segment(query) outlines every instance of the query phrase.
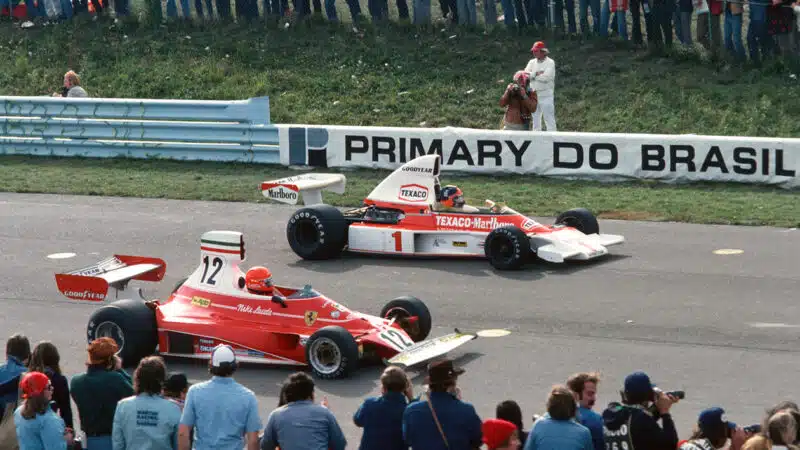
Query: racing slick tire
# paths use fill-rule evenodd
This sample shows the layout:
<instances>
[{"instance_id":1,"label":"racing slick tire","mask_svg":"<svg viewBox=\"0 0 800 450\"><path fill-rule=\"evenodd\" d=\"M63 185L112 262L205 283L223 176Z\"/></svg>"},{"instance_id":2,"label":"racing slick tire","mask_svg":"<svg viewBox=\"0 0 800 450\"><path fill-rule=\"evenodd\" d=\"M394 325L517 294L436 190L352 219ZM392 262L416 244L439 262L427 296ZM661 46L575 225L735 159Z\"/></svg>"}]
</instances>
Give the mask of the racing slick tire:
<instances>
[{"instance_id":1,"label":"racing slick tire","mask_svg":"<svg viewBox=\"0 0 800 450\"><path fill-rule=\"evenodd\" d=\"M525 263L531 259L532 252L528 236L518 227L512 225L497 228L491 231L485 240L484 247L485 254L490 263L495 269L502 270L515 270L521 268Z\"/></svg>"},{"instance_id":2,"label":"racing slick tire","mask_svg":"<svg viewBox=\"0 0 800 450\"><path fill-rule=\"evenodd\" d=\"M414 342L420 342L426 339L430 332L432 325L432 319L431 314L425 303L415 297L409 296L403 296L394 299L386 304L381 310L380 317L387 319L397 317L396 321L406 332ZM417 317L417 321L411 322L402 320L409 317Z\"/></svg>"},{"instance_id":3,"label":"racing slick tire","mask_svg":"<svg viewBox=\"0 0 800 450\"><path fill-rule=\"evenodd\" d=\"M141 359L154 353L158 342L155 312L140 300L126 299L117 301L102 307L91 314L87 327L87 338L89 343L98 338L105 337L112 337L119 347L118 355L122 360L124 367L135 367Z\"/></svg>"},{"instance_id":4,"label":"racing slick tire","mask_svg":"<svg viewBox=\"0 0 800 450\"><path fill-rule=\"evenodd\" d=\"M286 231L287 239L293 251L302 258L308 260L319 260L330 259L340 255L347 241L348 224L341 211L331 205L317 205L301 209L294 213L287 225Z\"/></svg>"},{"instance_id":5,"label":"racing slick tire","mask_svg":"<svg viewBox=\"0 0 800 450\"><path fill-rule=\"evenodd\" d=\"M346 377L358 368L360 356L358 345L350 332L341 326L326 326L316 331L309 337L305 347L306 359L314 375L321 379L337 379Z\"/></svg>"},{"instance_id":6,"label":"racing slick tire","mask_svg":"<svg viewBox=\"0 0 800 450\"><path fill-rule=\"evenodd\" d=\"M556 218L555 225L565 225L576 229L587 235L596 233L599 234L599 225L596 218L588 209L582 208L575 208L562 213Z\"/></svg>"}]
</instances>

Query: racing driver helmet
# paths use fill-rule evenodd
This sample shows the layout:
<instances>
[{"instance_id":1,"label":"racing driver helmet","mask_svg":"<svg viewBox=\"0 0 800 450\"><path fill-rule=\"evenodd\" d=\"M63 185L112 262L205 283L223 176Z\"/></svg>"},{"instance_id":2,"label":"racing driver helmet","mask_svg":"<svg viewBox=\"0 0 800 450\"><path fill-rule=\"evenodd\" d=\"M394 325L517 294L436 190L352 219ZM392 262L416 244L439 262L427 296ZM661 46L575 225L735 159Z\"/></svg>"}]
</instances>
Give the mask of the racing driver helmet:
<instances>
[{"instance_id":1,"label":"racing driver helmet","mask_svg":"<svg viewBox=\"0 0 800 450\"><path fill-rule=\"evenodd\" d=\"M463 196L463 192L457 186L453 185L448 185L441 189L440 202L443 206L448 207L453 207L460 208L464 206L465 202Z\"/></svg>"},{"instance_id":2,"label":"racing driver helmet","mask_svg":"<svg viewBox=\"0 0 800 450\"><path fill-rule=\"evenodd\" d=\"M249 268L245 276L245 285L250 292L268 295L273 295L273 285L271 273L266 267L260 266Z\"/></svg>"}]
</instances>

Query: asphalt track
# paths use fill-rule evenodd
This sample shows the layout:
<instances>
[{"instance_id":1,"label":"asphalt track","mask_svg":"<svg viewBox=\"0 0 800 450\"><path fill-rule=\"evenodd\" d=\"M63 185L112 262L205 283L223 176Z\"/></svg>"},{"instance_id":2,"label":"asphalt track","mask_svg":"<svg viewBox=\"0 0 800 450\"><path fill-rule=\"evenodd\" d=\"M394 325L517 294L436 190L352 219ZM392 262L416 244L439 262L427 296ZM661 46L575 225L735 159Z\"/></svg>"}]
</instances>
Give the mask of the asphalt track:
<instances>
[{"instance_id":1,"label":"asphalt track","mask_svg":"<svg viewBox=\"0 0 800 450\"><path fill-rule=\"evenodd\" d=\"M69 376L83 370L86 319L95 306L71 302L57 293L53 273L94 262L115 252L164 258L168 265L164 282L143 285L148 296L165 297L175 283L199 264L199 235L214 228L244 231L248 257L243 267L265 263L280 284L312 286L356 310L377 313L387 300L410 293L426 301L434 315L434 337L458 328L472 331L501 328L512 331L507 337L477 339L452 353L467 371L460 381L465 400L472 402L482 417L492 417L496 403L510 397L520 402L527 422L532 414L543 412L549 388L579 370L600 370L603 375L596 411L617 397L624 375L643 368L664 389L686 389L688 398L673 408L681 437L687 436L699 411L706 406L723 405L730 419L743 424L758 422L766 406L796 395L796 375L800 369L796 342L800 332L799 288L800 234L797 230L614 221L601 221L601 231L623 234L628 241L605 260L565 266L536 264L520 272L495 273L485 261L415 260L353 256L330 262L303 262L296 257L285 240L284 227L293 207L252 204L41 195L0 194L0 324L4 337L21 330L35 342L51 339L61 350L63 368ZM379 393L379 367L366 367L351 379L318 383L319 395L326 395L354 449L361 434L350 419L363 398ZM293 369L246 365L236 376L259 396L262 423L277 403L278 386ZM194 382L209 377L202 363L170 359L170 369L186 371ZM47 259L48 254L75 251L77 257L61 260ZM738 254L714 254L717 249L740 249ZM424 373L414 372L416 388L422 386Z\"/></svg>"}]
</instances>

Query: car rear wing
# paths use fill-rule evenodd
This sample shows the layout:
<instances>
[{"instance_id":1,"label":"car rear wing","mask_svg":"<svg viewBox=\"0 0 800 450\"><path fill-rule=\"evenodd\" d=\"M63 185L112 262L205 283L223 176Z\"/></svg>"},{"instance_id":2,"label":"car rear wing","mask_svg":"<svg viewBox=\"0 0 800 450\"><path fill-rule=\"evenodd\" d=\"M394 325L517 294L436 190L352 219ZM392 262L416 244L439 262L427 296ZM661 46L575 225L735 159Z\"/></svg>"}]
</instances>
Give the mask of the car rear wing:
<instances>
[{"instance_id":1,"label":"car rear wing","mask_svg":"<svg viewBox=\"0 0 800 450\"><path fill-rule=\"evenodd\" d=\"M119 298L120 294L126 291L127 285L130 280L135 280L157 282L162 280L166 271L166 264L162 259L149 257L122 255L113 255L95 264L79 269L64 273L59 273L55 275L57 287L62 294L68 298L74 300L93 302L103 302L107 298L109 287L115 288L116 292L115 298Z\"/></svg>"},{"instance_id":2,"label":"car rear wing","mask_svg":"<svg viewBox=\"0 0 800 450\"><path fill-rule=\"evenodd\" d=\"M311 173L262 182L261 187L262 194L268 199L279 202L293 205L297 204L302 192L302 204L307 205L319 204L322 203L322 198L321 191L326 190L340 194L344 194L346 182L346 177L342 174Z\"/></svg>"}]
</instances>

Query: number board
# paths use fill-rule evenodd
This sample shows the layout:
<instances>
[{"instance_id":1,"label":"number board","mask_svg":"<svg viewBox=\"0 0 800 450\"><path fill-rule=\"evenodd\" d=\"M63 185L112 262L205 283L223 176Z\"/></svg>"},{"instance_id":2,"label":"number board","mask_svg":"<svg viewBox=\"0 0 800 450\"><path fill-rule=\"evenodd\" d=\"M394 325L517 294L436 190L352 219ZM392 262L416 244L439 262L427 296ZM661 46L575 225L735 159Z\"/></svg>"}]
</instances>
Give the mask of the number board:
<instances>
[{"instance_id":1,"label":"number board","mask_svg":"<svg viewBox=\"0 0 800 450\"><path fill-rule=\"evenodd\" d=\"M410 340L405 336L401 333L394 329L390 328L380 333L379 336L381 339L390 344L397 349L401 350L401 351L414 345L414 342Z\"/></svg>"},{"instance_id":2,"label":"number board","mask_svg":"<svg viewBox=\"0 0 800 450\"><path fill-rule=\"evenodd\" d=\"M200 278L200 283L204 285L214 287L218 285L222 274L222 269L225 264L224 258L217 256L213 256L205 255L202 260L203 271Z\"/></svg>"}]
</instances>

